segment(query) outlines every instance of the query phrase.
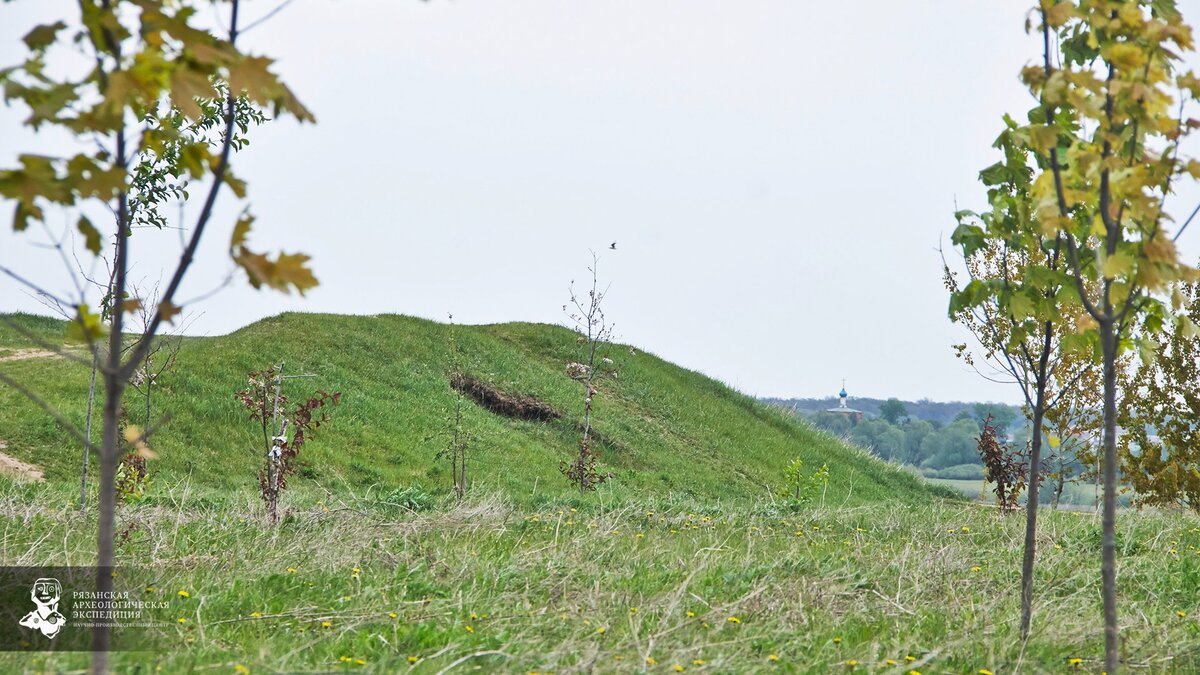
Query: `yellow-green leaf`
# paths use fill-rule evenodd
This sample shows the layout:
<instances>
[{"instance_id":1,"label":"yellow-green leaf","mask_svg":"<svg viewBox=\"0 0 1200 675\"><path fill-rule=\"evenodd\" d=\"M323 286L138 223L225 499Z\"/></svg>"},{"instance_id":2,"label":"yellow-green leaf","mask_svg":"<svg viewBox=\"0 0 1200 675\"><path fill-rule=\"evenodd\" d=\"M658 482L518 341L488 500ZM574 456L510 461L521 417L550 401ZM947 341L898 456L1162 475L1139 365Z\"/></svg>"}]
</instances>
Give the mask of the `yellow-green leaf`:
<instances>
[{"instance_id":1,"label":"yellow-green leaf","mask_svg":"<svg viewBox=\"0 0 1200 675\"><path fill-rule=\"evenodd\" d=\"M84 303L76 306L76 316L68 323L66 332L68 340L78 342L93 343L107 335L107 330L98 315L92 313L88 305Z\"/></svg>"},{"instance_id":2,"label":"yellow-green leaf","mask_svg":"<svg viewBox=\"0 0 1200 675\"><path fill-rule=\"evenodd\" d=\"M161 302L158 307L158 311L164 322L173 323L173 319L182 311L179 307L169 302Z\"/></svg>"},{"instance_id":3,"label":"yellow-green leaf","mask_svg":"<svg viewBox=\"0 0 1200 675\"><path fill-rule=\"evenodd\" d=\"M1136 261L1132 256L1123 251L1118 251L1112 255L1105 258L1102 263L1101 268L1104 278L1111 279L1130 274L1133 270Z\"/></svg>"},{"instance_id":4,"label":"yellow-green leaf","mask_svg":"<svg viewBox=\"0 0 1200 675\"><path fill-rule=\"evenodd\" d=\"M102 245L102 238L100 233L90 220L85 215L81 215L77 226L79 231L83 236L85 240L85 246L93 255L99 255Z\"/></svg>"},{"instance_id":5,"label":"yellow-green leaf","mask_svg":"<svg viewBox=\"0 0 1200 675\"><path fill-rule=\"evenodd\" d=\"M58 32L65 28L66 24L61 21L51 24L39 25L24 36L23 41L30 50L39 51L43 50L50 46L55 40Z\"/></svg>"},{"instance_id":6,"label":"yellow-green leaf","mask_svg":"<svg viewBox=\"0 0 1200 675\"><path fill-rule=\"evenodd\" d=\"M1055 127L1046 125L1031 125L1029 128L1031 146L1040 153L1046 154L1057 145L1057 130Z\"/></svg>"},{"instance_id":7,"label":"yellow-green leaf","mask_svg":"<svg viewBox=\"0 0 1200 675\"><path fill-rule=\"evenodd\" d=\"M236 223L231 239L230 247L232 251L242 247L245 243L255 218L247 212L244 212Z\"/></svg>"},{"instance_id":8,"label":"yellow-green leaf","mask_svg":"<svg viewBox=\"0 0 1200 675\"><path fill-rule=\"evenodd\" d=\"M171 88L170 92L172 103L182 111L184 115L193 120L199 120L203 115L203 111L196 101L197 98L204 99L214 98L215 91L208 77L201 73L186 67L176 67L171 74Z\"/></svg>"}]
</instances>

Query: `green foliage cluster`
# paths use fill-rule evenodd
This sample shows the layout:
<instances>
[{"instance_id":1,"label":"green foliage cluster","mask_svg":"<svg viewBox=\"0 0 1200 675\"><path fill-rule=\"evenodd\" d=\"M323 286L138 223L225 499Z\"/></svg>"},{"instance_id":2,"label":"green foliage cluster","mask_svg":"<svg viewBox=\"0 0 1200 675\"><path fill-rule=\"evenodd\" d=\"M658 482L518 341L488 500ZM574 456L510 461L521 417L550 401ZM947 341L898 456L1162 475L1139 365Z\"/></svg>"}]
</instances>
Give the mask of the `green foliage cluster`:
<instances>
[{"instance_id":1,"label":"green foliage cluster","mask_svg":"<svg viewBox=\"0 0 1200 675\"><path fill-rule=\"evenodd\" d=\"M151 483L148 471L146 458L136 452L131 452L124 457L118 466L116 474L116 493L118 501L129 503L140 501L144 496Z\"/></svg>"},{"instance_id":2,"label":"green foliage cluster","mask_svg":"<svg viewBox=\"0 0 1200 675\"><path fill-rule=\"evenodd\" d=\"M803 473L804 461L798 457L785 470L786 490L780 495L787 498L789 506L797 508L810 505L818 500L823 502L825 493L828 488L830 471L827 462L807 476Z\"/></svg>"},{"instance_id":3,"label":"green foliage cluster","mask_svg":"<svg viewBox=\"0 0 1200 675\"><path fill-rule=\"evenodd\" d=\"M395 507L412 512L418 512L430 510L437 505L437 499L432 495L419 487L413 485L393 490L389 493L379 497L378 504Z\"/></svg>"}]
</instances>

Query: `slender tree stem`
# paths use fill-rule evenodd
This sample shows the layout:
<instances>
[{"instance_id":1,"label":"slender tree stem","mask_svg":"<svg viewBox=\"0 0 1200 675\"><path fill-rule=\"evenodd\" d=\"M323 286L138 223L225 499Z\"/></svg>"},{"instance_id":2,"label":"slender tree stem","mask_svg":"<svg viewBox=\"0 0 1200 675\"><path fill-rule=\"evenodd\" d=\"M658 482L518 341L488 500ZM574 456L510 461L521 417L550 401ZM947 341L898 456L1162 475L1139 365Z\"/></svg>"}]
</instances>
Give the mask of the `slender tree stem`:
<instances>
[{"instance_id":1,"label":"slender tree stem","mask_svg":"<svg viewBox=\"0 0 1200 675\"><path fill-rule=\"evenodd\" d=\"M1099 321L1104 363L1104 456L1103 479L1104 483L1102 555L1102 586L1105 626L1105 654L1106 672L1116 674L1119 664L1119 635L1117 613L1115 534L1117 489L1115 364L1117 347L1117 337L1112 320Z\"/></svg>"},{"instance_id":2,"label":"slender tree stem","mask_svg":"<svg viewBox=\"0 0 1200 675\"><path fill-rule=\"evenodd\" d=\"M84 445L81 476L80 511L81 516L85 513L86 507L87 480L90 451L91 432L97 373L99 366L99 353L94 353L93 358L87 404L84 434Z\"/></svg>"}]
</instances>

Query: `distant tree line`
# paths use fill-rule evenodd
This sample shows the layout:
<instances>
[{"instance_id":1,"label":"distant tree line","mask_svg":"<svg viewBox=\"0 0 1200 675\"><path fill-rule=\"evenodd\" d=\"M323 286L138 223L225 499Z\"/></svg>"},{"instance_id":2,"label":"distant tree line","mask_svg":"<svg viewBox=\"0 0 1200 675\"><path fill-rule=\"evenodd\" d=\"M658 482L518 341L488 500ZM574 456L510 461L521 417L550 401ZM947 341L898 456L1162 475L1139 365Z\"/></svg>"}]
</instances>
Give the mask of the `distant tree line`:
<instances>
[{"instance_id":1,"label":"distant tree line","mask_svg":"<svg viewBox=\"0 0 1200 675\"><path fill-rule=\"evenodd\" d=\"M1021 410L1015 406L993 403L949 403L917 402L929 404L926 408L956 406L957 412L946 424L937 419L922 419L910 412L908 402L890 399L878 404L878 416L869 415L860 420L853 416L825 411L831 406L808 412L798 406L790 409L814 426L846 439L886 460L916 467L926 477L957 479L983 479L984 469L978 451L978 444L984 423L990 415L1001 441L1018 448L1024 448L1029 440L1029 429ZM1078 458L1071 456L1062 458L1065 464L1073 466L1079 464ZM855 408L867 409L863 399L854 399ZM1082 473L1083 466L1075 467L1075 474Z\"/></svg>"},{"instance_id":2,"label":"distant tree line","mask_svg":"<svg viewBox=\"0 0 1200 675\"><path fill-rule=\"evenodd\" d=\"M906 417L923 420L946 427L965 412L974 413L976 407L981 405L1010 410L1018 419L1021 415L1020 407L997 403L982 403L957 401L947 402L932 401L924 398L916 401L893 399L863 398L856 397L851 400L850 405L870 416L883 417L885 406L890 400L903 406ZM837 407L839 398L833 396L823 398L762 398L763 402L804 413L814 413Z\"/></svg>"}]
</instances>

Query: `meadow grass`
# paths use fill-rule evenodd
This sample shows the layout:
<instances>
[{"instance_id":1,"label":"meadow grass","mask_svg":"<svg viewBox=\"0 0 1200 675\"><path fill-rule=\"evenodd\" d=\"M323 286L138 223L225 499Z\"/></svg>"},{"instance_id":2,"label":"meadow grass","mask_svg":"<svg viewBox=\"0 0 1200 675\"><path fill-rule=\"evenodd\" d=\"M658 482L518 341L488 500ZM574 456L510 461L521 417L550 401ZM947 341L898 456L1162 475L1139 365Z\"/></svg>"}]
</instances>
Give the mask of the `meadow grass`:
<instances>
[{"instance_id":1,"label":"meadow grass","mask_svg":"<svg viewBox=\"0 0 1200 675\"><path fill-rule=\"evenodd\" d=\"M455 397L448 385L450 327L407 317L344 317L288 314L263 321L224 337L186 339L178 364L158 389L158 414L171 419L153 440L152 483L143 498L118 510L117 564L148 569L155 580L145 598L167 601L157 652L115 653L113 670L132 673L415 672L979 673L1100 672L1099 524L1091 514L1047 513L1043 519L1033 633L1025 643L1017 635L1019 559L1024 522L925 481L712 380L625 345L607 345L621 377L602 383L595 416L602 465L615 479L584 497L567 485L557 466L576 449L581 390L562 370L578 353L572 333L549 325L513 324L454 328L469 374L506 391L536 396L563 414L550 423L508 419L469 403L465 423L477 440L470 495L462 505L450 501L448 469L434 461ZM1200 521L1190 515L1123 512L1118 526L1125 663L1141 672L1200 672ZM0 435L8 453L44 468L47 481L22 485L0 476L0 563L7 565L89 565L95 560L95 490L85 516L77 512L79 447L56 422L14 392L0 388ZM261 451L253 428L232 397L248 372L283 359L292 372L315 372L313 386L345 393L333 423L304 448L302 469L283 498L284 518L276 528L267 523L255 486ZM87 367L56 357L0 361L2 371L20 380L73 420L82 422ZM87 653L0 654L0 672L82 672ZM12 354L62 340L61 322L19 315L23 332L0 328L0 348ZM830 482L803 507L782 500L784 468L800 456L807 472L827 464Z\"/></svg>"},{"instance_id":2,"label":"meadow grass","mask_svg":"<svg viewBox=\"0 0 1200 675\"><path fill-rule=\"evenodd\" d=\"M676 495L607 507L603 495L531 509L500 495L471 496L465 503L413 513L366 496L299 491L288 496L288 514L279 527L268 526L254 494L209 491L181 484L154 487L155 498L121 508L118 531L136 522L131 538L118 547L118 564L151 566L160 580L150 597L170 600L162 652L114 654L117 672L336 672L648 672L743 673L747 672L1012 673L1100 672L1099 524L1091 514L1047 513L1043 520L1033 632L1026 644L1017 636L1019 558L1023 519L975 504L935 499L921 505L887 502L849 507L816 504L797 513L768 502L720 506ZM1124 659L1137 672L1197 672L1200 668L1200 520L1191 515L1123 513L1118 531ZM0 483L0 552L8 564L89 564L93 559L94 518L78 516L67 486ZM76 672L86 668L87 654L0 655L5 672Z\"/></svg>"}]
</instances>

